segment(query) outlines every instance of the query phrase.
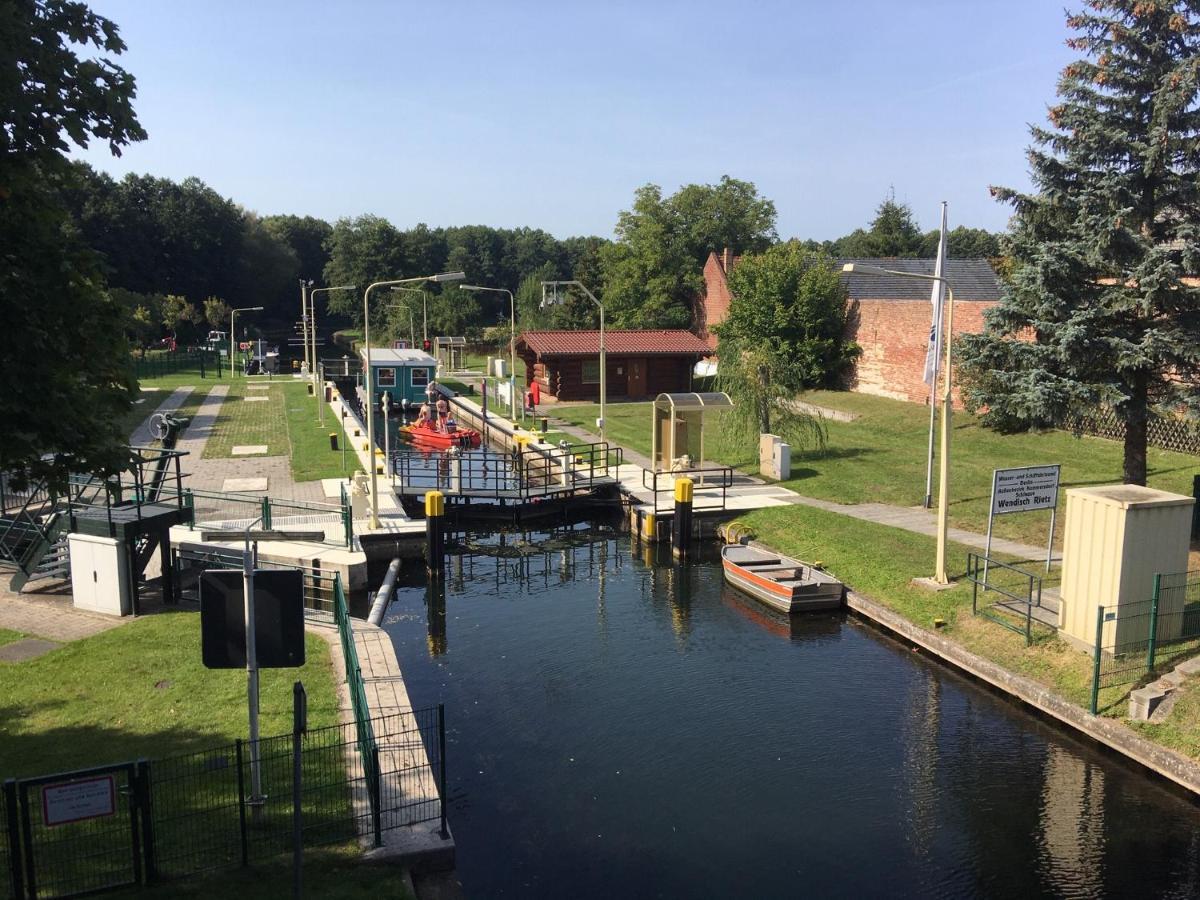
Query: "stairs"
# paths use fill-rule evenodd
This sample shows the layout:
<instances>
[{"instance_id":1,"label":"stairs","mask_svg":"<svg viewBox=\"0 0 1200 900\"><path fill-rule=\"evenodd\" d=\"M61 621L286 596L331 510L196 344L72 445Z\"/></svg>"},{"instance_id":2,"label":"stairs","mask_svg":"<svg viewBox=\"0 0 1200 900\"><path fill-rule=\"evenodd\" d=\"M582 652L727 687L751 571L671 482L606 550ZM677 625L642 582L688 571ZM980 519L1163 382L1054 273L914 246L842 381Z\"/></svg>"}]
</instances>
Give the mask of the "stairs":
<instances>
[{"instance_id":1,"label":"stairs","mask_svg":"<svg viewBox=\"0 0 1200 900\"><path fill-rule=\"evenodd\" d=\"M41 580L67 580L70 576L67 536L70 523L69 515L63 512L52 512L42 522L41 517L25 514L10 519L0 519L0 565L14 572L8 586L11 591L18 592L29 582Z\"/></svg>"}]
</instances>

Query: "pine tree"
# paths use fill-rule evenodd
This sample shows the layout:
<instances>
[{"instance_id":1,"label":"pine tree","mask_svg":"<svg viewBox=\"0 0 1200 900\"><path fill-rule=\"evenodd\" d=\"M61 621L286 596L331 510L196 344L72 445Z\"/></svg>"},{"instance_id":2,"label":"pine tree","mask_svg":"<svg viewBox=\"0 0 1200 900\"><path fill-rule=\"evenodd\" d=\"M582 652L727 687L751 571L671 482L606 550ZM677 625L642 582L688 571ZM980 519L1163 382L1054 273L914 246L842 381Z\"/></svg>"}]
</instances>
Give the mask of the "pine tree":
<instances>
[{"instance_id":1,"label":"pine tree","mask_svg":"<svg viewBox=\"0 0 1200 900\"><path fill-rule=\"evenodd\" d=\"M1193 0L1090 0L1087 11L1068 15L1069 47L1085 54L1063 70L1047 127L1031 126L1033 145L1028 152L1034 193L993 187L992 195L1015 206L1008 248L1014 264L1011 285L1002 303L989 312L985 333L962 339L961 370L968 403L986 408L985 423L1008 429L1061 423L1069 412L1107 405L1125 424L1124 473L1125 482L1145 485L1147 428L1150 417L1200 409L1196 385L1200 370L1200 288L1187 277L1200 274L1200 112L1196 105L1200 75L1200 4Z\"/></svg>"}]
</instances>

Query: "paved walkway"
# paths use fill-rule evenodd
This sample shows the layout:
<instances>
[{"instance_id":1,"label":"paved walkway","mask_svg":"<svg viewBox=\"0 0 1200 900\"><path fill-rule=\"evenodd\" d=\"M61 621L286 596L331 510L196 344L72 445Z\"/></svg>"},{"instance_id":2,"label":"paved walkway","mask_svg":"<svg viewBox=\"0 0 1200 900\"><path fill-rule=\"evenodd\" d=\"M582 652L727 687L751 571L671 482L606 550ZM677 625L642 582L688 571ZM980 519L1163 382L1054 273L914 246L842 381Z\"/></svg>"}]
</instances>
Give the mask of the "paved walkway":
<instances>
[{"instance_id":1,"label":"paved walkway","mask_svg":"<svg viewBox=\"0 0 1200 900\"><path fill-rule=\"evenodd\" d=\"M193 386L183 386L174 391L151 412L147 412L146 417L132 433L130 437L130 445L135 446L147 446L156 439L149 432L149 421L154 412L174 412L181 406L194 390Z\"/></svg>"},{"instance_id":2,"label":"paved walkway","mask_svg":"<svg viewBox=\"0 0 1200 900\"><path fill-rule=\"evenodd\" d=\"M132 619L106 616L75 609L70 603L70 585L57 590L40 594L16 594L0 588L0 627L60 642L77 640L117 627Z\"/></svg>"},{"instance_id":3,"label":"paved walkway","mask_svg":"<svg viewBox=\"0 0 1200 900\"><path fill-rule=\"evenodd\" d=\"M879 503L845 504L805 496L777 484L768 483L752 476L743 475L734 477L734 484L728 491L727 509L744 510L785 505L803 505L932 537L937 535L937 513L920 507L901 507ZM653 503L653 494L642 488L640 473L624 471L628 466L651 470L652 464L648 457L624 447L624 456L627 466L622 466L621 479L625 491L644 503ZM1046 546L1034 546L993 536L992 551L1031 560L1045 560ZM982 550L987 547L986 535L951 527L948 531L949 540ZM554 425L559 430L582 440L596 441L597 435L580 428L559 422ZM659 503L671 503L668 494Z\"/></svg>"}]
</instances>

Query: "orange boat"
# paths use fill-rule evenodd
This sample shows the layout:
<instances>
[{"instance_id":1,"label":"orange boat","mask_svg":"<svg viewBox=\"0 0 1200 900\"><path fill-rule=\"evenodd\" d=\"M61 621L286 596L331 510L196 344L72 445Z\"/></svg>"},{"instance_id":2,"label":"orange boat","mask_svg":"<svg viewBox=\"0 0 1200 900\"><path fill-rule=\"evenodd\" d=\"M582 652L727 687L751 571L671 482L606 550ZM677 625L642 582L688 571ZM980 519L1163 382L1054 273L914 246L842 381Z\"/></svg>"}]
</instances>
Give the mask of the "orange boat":
<instances>
[{"instance_id":1,"label":"orange boat","mask_svg":"<svg viewBox=\"0 0 1200 900\"><path fill-rule=\"evenodd\" d=\"M435 449L447 449L451 447L468 448L478 448L481 443L481 436L479 432L472 429L456 428L452 431L443 431L428 423L419 425L415 424L401 426L397 431L400 437L422 448Z\"/></svg>"}]
</instances>

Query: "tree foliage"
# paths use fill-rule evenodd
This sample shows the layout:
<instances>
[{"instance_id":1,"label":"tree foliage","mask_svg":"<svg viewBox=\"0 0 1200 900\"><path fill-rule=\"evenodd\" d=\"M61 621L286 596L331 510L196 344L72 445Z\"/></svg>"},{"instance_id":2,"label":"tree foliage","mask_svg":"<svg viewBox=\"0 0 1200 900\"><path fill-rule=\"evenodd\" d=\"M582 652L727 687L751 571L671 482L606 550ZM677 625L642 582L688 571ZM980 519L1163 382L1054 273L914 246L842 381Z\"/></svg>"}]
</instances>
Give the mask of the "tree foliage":
<instances>
[{"instance_id":1,"label":"tree foliage","mask_svg":"<svg viewBox=\"0 0 1200 900\"><path fill-rule=\"evenodd\" d=\"M797 392L836 383L856 356L859 348L845 340L847 309L845 291L829 258L808 253L800 244L790 243L774 247L761 254L745 255L728 277L732 299L727 318L714 329L720 340L719 384L734 400L737 413L762 434L774 430L800 446L811 443L823 444L824 432L819 421L801 412L794 403Z\"/></svg>"},{"instance_id":2,"label":"tree foliage","mask_svg":"<svg viewBox=\"0 0 1200 900\"><path fill-rule=\"evenodd\" d=\"M7 0L2 8L5 61L0 79L0 262L0 380L8 389L0 393L0 421L5 422L5 439L0 442L0 468L20 483L30 477L47 477L60 483L73 471L113 471L124 463L122 415L130 406L134 389L123 308L106 293L99 262L81 237L64 203L74 187L74 175L63 154L72 144L83 148L92 138L105 141L112 152L146 136L133 111L134 78L109 59L125 50L114 23L91 12L84 4L62 0ZM93 48L100 56L81 56Z\"/></svg>"},{"instance_id":3,"label":"tree foliage","mask_svg":"<svg viewBox=\"0 0 1200 900\"><path fill-rule=\"evenodd\" d=\"M687 328L692 322L693 306L702 286L702 269L709 252L729 249L736 253L763 251L776 240L774 203L760 196L753 184L724 176L717 185L687 185L665 199L659 185L649 184L637 189L632 208L619 214L615 231L617 240L600 251L605 309L613 328Z\"/></svg>"},{"instance_id":4,"label":"tree foliage","mask_svg":"<svg viewBox=\"0 0 1200 900\"><path fill-rule=\"evenodd\" d=\"M988 315L986 333L962 340L963 376L969 403L987 407L984 423L1008 429L1061 422L1067 413L1103 404L1112 408L1125 425L1124 478L1127 483L1145 484L1147 422L1156 409L1170 415L1182 402L1197 407L1196 379L1200 374L1200 290L1183 279L1200 271L1200 110L1197 105L1200 76L1200 16L1194 3L1181 0L1092 0L1090 11L1069 15L1067 24L1075 33L1067 44L1085 55L1063 69L1048 127L1033 126L1030 156L1034 193L994 187L993 195L1015 208L1010 245L1013 261L1012 280L1003 302Z\"/></svg>"}]
</instances>

